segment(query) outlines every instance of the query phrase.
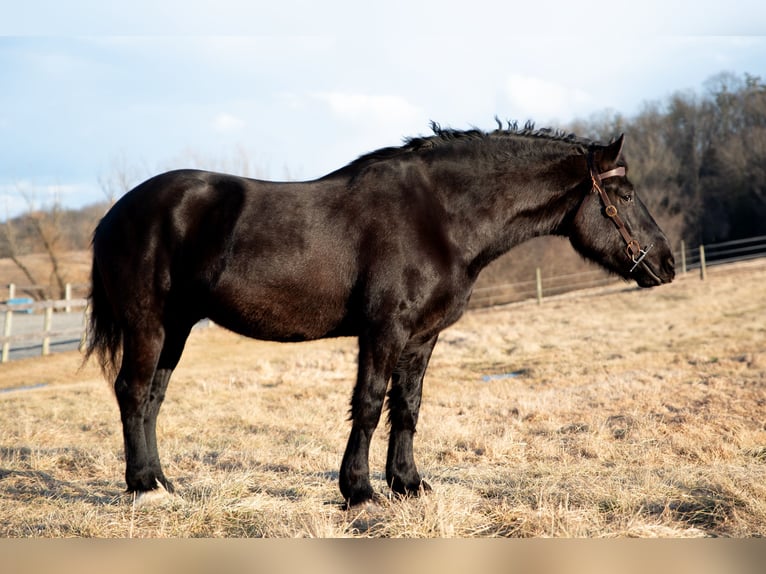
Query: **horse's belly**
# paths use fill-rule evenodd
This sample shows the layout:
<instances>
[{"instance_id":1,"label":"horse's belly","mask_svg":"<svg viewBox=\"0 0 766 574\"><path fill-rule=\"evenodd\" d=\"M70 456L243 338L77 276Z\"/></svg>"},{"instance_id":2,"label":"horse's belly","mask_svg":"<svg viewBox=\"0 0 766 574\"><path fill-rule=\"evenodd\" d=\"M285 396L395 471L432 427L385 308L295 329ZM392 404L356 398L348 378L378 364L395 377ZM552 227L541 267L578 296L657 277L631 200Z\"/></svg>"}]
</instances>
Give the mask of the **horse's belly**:
<instances>
[{"instance_id":1,"label":"horse's belly","mask_svg":"<svg viewBox=\"0 0 766 574\"><path fill-rule=\"evenodd\" d=\"M296 286L272 287L259 286L242 292L228 293L224 290L218 290L208 314L211 319L220 325L243 335L258 339L280 341L301 341L346 334L344 326L347 318L346 299L339 293L330 294L300 289Z\"/></svg>"}]
</instances>

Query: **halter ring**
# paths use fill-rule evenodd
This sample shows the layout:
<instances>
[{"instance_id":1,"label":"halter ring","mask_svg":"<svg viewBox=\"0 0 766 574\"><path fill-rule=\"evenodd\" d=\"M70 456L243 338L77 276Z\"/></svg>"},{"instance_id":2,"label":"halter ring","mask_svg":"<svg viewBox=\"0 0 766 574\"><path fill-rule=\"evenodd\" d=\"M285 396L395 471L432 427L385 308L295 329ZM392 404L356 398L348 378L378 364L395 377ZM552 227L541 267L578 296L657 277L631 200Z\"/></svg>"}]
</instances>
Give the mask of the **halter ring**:
<instances>
[{"instance_id":1,"label":"halter ring","mask_svg":"<svg viewBox=\"0 0 766 574\"><path fill-rule=\"evenodd\" d=\"M637 258L631 256L631 258L634 263L633 267L630 270L631 274L634 271L646 256L649 251L654 245L653 243L647 246L646 249L639 249L639 254Z\"/></svg>"}]
</instances>

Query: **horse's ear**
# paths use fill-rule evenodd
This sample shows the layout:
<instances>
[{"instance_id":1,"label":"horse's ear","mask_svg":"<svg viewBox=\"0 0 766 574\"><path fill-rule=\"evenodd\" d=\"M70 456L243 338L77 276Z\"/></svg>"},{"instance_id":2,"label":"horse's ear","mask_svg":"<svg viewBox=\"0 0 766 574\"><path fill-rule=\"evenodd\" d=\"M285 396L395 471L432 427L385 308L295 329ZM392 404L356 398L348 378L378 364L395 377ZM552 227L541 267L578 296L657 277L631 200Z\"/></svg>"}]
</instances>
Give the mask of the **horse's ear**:
<instances>
[{"instance_id":1,"label":"horse's ear","mask_svg":"<svg viewBox=\"0 0 766 574\"><path fill-rule=\"evenodd\" d=\"M602 156L602 160L605 165L612 165L616 164L622 152L624 141L624 133L623 133L606 147Z\"/></svg>"}]
</instances>

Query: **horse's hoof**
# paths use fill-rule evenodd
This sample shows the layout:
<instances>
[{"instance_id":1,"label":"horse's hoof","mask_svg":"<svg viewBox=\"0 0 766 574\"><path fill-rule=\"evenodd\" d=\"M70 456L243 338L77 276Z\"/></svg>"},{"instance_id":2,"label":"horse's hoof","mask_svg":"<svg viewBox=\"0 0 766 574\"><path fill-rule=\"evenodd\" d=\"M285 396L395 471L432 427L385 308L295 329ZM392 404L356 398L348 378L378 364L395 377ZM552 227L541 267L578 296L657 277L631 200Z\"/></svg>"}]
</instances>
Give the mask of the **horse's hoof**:
<instances>
[{"instance_id":1,"label":"horse's hoof","mask_svg":"<svg viewBox=\"0 0 766 574\"><path fill-rule=\"evenodd\" d=\"M355 498L350 498L345 500L342 506L343 510L358 510L378 508L384 500L384 497L374 492L371 492Z\"/></svg>"},{"instance_id":2,"label":"horse's hoof","mask_svg":"<svg viewBox=\"0 0 766 574\"><path fill-rule=\"evenodd\" d=\"M167 491L161 484L157 488L147 491L133 492L133 505L135 509L166 505L178 500L178 496Z\"/></svg>"},{"instance_id":3,"label":"horse's hoof","mask_svg":"<svg viewBox=\"0 0 766 574\"><path fill-rule=\"evenodd\" d=\"M432 491L432 488L429 483L422 479L416 482L409 484L405 484L401 481L397 479L394 479L390 486L394 494L402 498L413 497L417 497L428 493Z\"/></svg>"}]
</instances>

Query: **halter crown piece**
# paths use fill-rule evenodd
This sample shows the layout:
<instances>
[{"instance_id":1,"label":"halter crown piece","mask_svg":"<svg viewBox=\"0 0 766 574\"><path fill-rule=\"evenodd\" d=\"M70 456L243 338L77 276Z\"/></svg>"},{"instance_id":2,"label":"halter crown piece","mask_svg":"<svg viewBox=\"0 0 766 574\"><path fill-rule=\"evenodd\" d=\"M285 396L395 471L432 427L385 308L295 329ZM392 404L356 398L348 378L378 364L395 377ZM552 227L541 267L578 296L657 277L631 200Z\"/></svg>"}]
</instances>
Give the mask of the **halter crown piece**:
<instances>
[{"instance_id":1,"label":"halter crown piece","mask_svg":"<svg viewBox=\"0 0 766 574\"><path fill-rule=\"evenodd\" d=\"M602 180L611 177L623 177L627 174L624 166L619 166L613 169L600 173L595 169L592 154L587 155L590 176L593 184L592 191L598 192L605 209L605 213L614 223L627 245L626 250L628 255L634 264L630 271L632 273L645 257L654 244L650 244L646 249L641 249L639 242L633 238L622 219L619 215L617 209L611 201L605 191L602 184Z\"/></svg>"}]
</instances>

